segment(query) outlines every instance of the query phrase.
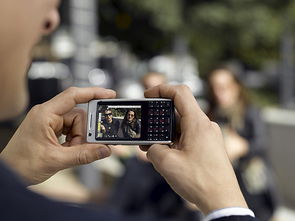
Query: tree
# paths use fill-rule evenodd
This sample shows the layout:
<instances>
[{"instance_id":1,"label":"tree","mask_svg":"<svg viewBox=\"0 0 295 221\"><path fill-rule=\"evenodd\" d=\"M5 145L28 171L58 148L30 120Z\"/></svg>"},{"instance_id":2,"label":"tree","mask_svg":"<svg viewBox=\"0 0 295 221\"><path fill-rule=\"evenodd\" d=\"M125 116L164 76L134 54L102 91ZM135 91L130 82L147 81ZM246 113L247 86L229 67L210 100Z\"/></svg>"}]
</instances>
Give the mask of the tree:
<instances>
[{"instance_id":1,"label":"tree","mask_svg":"<svg viewBox=\"0 0 295 221\"><path fill-rule=\"evenodd\" d=\"M191 50L198 60L201 68L201 73L205 73L213 64L230 59L240 59L246 66L254 68L260 68L266 60L278 60L280 39L285 26L286 19L287 21L295 24L295 1L263 0L259 1L253 0L163 0L100 0L101 33L104 35L112 35L123 41L127 42L135 53L142 57L150 57L156 54L169 51L172 47L173 40L178 36L182 36L188 40Z\"/></svg>"}]
</instances>

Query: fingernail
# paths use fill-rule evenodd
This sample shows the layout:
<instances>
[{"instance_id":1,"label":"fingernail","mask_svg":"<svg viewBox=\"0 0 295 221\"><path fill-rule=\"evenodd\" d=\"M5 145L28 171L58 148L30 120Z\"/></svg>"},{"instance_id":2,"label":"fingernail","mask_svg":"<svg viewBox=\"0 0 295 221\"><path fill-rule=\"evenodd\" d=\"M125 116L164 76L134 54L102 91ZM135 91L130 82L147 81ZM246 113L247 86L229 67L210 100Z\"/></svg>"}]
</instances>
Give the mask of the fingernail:
<instances>
[{"instance_id":1,"label":"fingernail","mask_svg":"<svg viewBox=\"0 0 295 221\"><path fill-rule=\"evenodd\" d=\"M110 149L107 147L101 147L98 149L99 157L100 159L105 158L109 156L110 156Z\"/></svg>"},{"instance_id":2,"label":"fingernail","mask_svg":"<svg viewBox=\"0 0 295 221\"><path fill-rule=\"evenodd\" d=\"M115 93L115 91L111 89L106 89L106 92L109 93Z\"/></svg>"}]
</instances>

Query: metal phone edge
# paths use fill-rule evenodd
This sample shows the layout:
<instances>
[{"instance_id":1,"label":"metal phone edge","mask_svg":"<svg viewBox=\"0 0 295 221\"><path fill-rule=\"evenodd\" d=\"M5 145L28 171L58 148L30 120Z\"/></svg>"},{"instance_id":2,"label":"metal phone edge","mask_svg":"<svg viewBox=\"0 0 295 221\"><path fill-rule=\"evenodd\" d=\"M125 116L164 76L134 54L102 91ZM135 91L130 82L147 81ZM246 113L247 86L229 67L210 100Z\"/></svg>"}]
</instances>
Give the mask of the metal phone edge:
<instances>
[{"instance_id":1,"label":"metal phone edge","mask_svg":"<svg viewBox=\"0 0 295 221\"><path fill-rule=\"evenodd\" d=\"M105 101L107 102L112 101L116 102L117 101L124 101L122 102L129 101L171 101L171 99L161 98L145 98L141 99L99 99L93 100L88 103L87 114L87 125L86 142L89 143L93 143L108 144L113 145L111 144L117 145L121 144L122 145L143 145L162 144L166 144L168 145L173 143L174 142L170 140L168 141L135 141L137 140L131 141L122 140L110 141L98 141L95 139L96 113L97 103L101 101ZM91 136L88 135L91 133Z\"/></svg>"}]
</instances>

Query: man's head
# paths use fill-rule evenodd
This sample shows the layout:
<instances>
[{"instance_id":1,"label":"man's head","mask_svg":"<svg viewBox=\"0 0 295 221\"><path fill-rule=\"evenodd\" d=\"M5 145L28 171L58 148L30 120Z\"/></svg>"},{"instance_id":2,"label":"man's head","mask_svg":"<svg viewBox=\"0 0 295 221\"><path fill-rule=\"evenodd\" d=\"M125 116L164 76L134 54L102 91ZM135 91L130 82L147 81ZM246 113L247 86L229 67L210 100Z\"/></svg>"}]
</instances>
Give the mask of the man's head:
<instances>
[{"instance_id":1,"label":"man's head","mask_svg":"<svg viewBox=\"0 0 295 221\"><path fill-rule=\"evenodd\" d=\"M113 116L112 115L112 111L108 109L107 109L104 114L105 116L105 118L108 123L112 123Z\"/></svg>"},{"instance_id":2,"label":"man's head","mask_svg":"<svg viewBox=\"0 0 295 221\"><path fill-rule=\"evenodd\" d=\"M20 112L25 106L27 101L26 80L26 72L31 62L31 52L34 45L39 41L42 36L50 33L59 25L59 16L57 10L60 0L0 0L0 31L1 35L0 48L0 120L14 115Z\"/></svg>"},{"instance_id":3,"label":"man's head","mask_svg":"<svg viewBox=\"0 0 295 221\"><path fill-rule=\"evenodd\" d=\"M126 117L129 122L133 122L134 120L135 118L136 120L136 116L135 111L131 110L130 110L126 113Z\"/></svg>"}]
</instances>

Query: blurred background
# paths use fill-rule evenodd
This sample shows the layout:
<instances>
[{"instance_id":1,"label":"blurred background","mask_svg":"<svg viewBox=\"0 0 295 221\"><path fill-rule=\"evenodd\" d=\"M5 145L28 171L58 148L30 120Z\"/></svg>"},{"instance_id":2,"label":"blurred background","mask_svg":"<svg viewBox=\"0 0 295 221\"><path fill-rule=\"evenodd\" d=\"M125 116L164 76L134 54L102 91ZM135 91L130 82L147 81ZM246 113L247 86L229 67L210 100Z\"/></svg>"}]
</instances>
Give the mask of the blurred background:
<instances>
[{"instance_id":1,"label":"blurred background","mask_svg":"<svg viewBox=\"0 0 295 221\"><path fill-rule=\"evenodd\" d=\"M231 113L240 113L242 124L250 125L245 134L230 124L230 135L235 130L237 140L243 140L247 147L247 153L251 153L252 137L263 138L263 153L258 153L267 172L257 177L257 169L241 173L241 182L247 183L244 178L263 180L270 194L262 200L266 205L271 201L270 216L263 220L279 220L286 221L295 219L295 179L293 175L295 151L295 68L294 64L295 16L295 1L261 0L160 0L63 0L60 8L61 22L60 28L35 47L34 60L28 74L28 85L30 93L30 104L28 109L51 98L71 85L83 87L92 86L111 88L117 91L119 97L130 98L142 98L144 89L161 83L184 84L189 86L205 112L215 114L210 101L210 91L214 93L214 83L210 76L220 69L233 73L247 90L247 98L258 111L264 129L253 135L251 129L256 128L250 112L249 123L246 106L237 111L229 112L220 107L215 112L227 112L227 126ZM114 155L110 158L90 165L63 171L43 184L31 188L52 198L71 202L113 206L127 213L154 214L161 217L180 217L175 220L202 220L202 215L198 213L192 205L177 198L154 172L142 153L138 152L136 147L114 147ZM0 144L3 149L23 117L17 119L0 123L1 140ZM248 159L244 164L245 153L232 161L235 168L250 168ZM176 210L181 207L181 212Z\"/></svg>"}]
</instances>

